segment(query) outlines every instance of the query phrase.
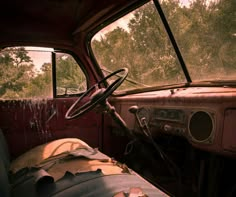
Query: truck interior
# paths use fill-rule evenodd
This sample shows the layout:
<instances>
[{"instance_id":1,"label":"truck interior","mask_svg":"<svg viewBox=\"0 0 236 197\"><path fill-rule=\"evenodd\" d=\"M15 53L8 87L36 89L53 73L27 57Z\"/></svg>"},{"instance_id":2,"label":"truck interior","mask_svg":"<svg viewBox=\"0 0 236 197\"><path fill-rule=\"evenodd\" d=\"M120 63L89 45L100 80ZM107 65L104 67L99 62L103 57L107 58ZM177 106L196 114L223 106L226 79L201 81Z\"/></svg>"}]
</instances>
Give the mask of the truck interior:
<instances>
[{"instance_id":1,"label":"truck interior","mask_svg":"<svg viewBox=\"0 0 236 197\"><path fill-rule=\"evenodd\" d=\"M235 22L236 12L236 0L118 0L101 1L85 0L11 0L1 2L0 13L0 197L86 196L91 197L144 197L148 196L205 197L236 196L236 134L234 126L236 126L236 26Z\"/></svg>"}]
</instances>

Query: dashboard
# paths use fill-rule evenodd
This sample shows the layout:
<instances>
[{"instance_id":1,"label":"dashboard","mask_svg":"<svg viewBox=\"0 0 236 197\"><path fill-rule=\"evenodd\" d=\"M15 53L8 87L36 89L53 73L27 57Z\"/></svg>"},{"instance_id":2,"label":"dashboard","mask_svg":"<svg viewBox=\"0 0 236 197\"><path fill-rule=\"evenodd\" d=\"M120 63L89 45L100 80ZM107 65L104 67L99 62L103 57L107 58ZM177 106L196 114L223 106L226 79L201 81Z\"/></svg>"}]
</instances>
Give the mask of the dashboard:
<instances>
[{"instance_id":1,"label":"dashboard","mask_svg":"<svg viewBox=\"0 0 236 197\"><path fill-rule=\"evenodd\" d=\"M153 136L159 133L171 134L176 135L183 136L195 142L204 143L212 143L214 135L215 120L214 117L215 116L214 112L210 112L209 110L187 109L170 108L152 107L142 107L137 110L137 115L140 120L145 120Z\"/></svg>"},{"instance_id":2,"label":"dashboard","mask_svg":"<svg viewBox=\"0 0 236 197\"><path fill-rule=\"evenodd\" d=\"M138 118L146 123L153 137L165 134L175 136L179 136L188 140L190 144L196 148L225 155L236 156L236 134L235 130L236 126L236 89L228 87L190 87L181 89L163 90L136 94L112 98L112 101L118 111L125 120L129 128L142 135L142 131L139 128L137 121L134 115L129 113L129 108L135 105L138 109L136 114Z\"/></svg>"}]
</instances>

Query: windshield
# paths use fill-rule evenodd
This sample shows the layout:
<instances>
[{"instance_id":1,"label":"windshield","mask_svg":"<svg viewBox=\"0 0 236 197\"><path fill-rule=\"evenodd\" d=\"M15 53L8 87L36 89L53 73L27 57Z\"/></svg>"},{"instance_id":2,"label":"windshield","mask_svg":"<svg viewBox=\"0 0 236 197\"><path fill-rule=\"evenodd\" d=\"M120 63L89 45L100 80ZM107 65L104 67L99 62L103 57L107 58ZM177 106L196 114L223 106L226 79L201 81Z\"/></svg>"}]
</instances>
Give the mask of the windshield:
<instances>
[{"instance_id":1,"label":"windshield","mask_svg":"<svg viewBox=\"0 0 236 197\"><path fill-rule=\"evenodd\" d=\"M129 78L120 89L127 90L148 87L179 84L187 81L178 58L167 33L164 27L154 3L151 1L102 29L92 38L92 49L97 61L105 75L122 67L127 67L129 70ZM160 3L185 63L188 71L193 82L205 81L228 80L233 80L236 75L236 42L236 31L235 20L236 16L235 5L235 0L162 0Z\"/></svg>"},{"instance_id":2,"label":"windshield","mask_svg":"<svg viewBox=\"0 0 236 197\"><path fill-rule=\"evenodd\" d=\"M184 0L180 1L172 0L162 1L162 6L169 24L177 42L191 77L192 81L202 81L207 80L211 81L220 80L233 80L236 76L236 0Z\"/></svg>"}]
</instances>

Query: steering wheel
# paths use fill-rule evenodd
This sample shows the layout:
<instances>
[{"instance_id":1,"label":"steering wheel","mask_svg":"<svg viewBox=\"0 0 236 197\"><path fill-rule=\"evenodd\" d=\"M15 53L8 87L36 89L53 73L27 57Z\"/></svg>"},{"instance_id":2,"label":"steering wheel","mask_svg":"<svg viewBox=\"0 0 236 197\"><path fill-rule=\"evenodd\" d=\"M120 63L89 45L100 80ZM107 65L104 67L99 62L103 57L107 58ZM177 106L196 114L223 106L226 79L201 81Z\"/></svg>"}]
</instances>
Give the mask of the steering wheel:
<instances>
[{"instance_id":1,"label":"steering wheel","mask_svg":"<svg viewBox=\"0 0 236 197\"><path fill-rule=\"evenodd\" d=\"M106 102L104 102L107 98L110 95L120 86L127 76L128 74L128 69L126 68L122 68L110 74L101 80L90 88L79 97L68 110L65 115L65 119L69 120L77 118L82 115L94 108L99 104L103 104ZM114 76L118 76L118 78L107 87L102 89L101 84L104 84L105 81ZM83 99L84 98L93 91L94 90L96 91L90 95L88 101L84 104L78 108L77 107L78 103L80 103Z\"/></svg>"}]
</instances>

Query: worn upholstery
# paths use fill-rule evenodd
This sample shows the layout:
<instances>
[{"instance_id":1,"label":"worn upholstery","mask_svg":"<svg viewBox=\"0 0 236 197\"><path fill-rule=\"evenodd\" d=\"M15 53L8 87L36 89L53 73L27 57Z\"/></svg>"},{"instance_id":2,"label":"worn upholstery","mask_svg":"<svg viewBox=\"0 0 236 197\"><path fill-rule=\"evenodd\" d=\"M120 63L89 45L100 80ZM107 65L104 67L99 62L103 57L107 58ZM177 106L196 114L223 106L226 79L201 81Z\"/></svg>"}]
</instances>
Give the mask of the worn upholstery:
<instances>
[{"instance_id":1,"label":"worn upholstery","mask_svg":"<svg viewBox=\"0 0 236 197\"><path fill-rule=\"evenodd\" d=\"M122 194L131 196L132 191L141 191L140 196L159 197L167 196L163 192L156 188L123 165L119 164L97 150L92 148L82 141L78 139L70 138L58 140L39 146L22 155L11 164L10 169L18 172L8 175L9 163L9 155L6 142L3 133L0 131L0 185L0 197L16 197L20 196L29 197L38 197L53 196L70 197L85 196L92 197L96 196L105 197L110 197ZM10 183L8 176L10 176Z\"/></svg>"},{"instance_id":2,"label":"worn upholstery","mask_svg":"<svg viewBox=\"0 0 236 197\"><path fill-rule=\"evenodd\" d=\"M10 168L11 172L15 173L21 169L26 168L34 167L41 168L45 169L49 174L53 176L54 180L56 181L64 176L67 170L68 171L74 174L78 172L84 172L95 171L98 169L102 170L103 174L107 175L114 174L122 174L123 169L118 166L108 157L96 149L94 149L84 142L78 139L74 138L66 138L53 141L46 144L40 145L34 148L22 155L12 162Z\"/></svg>"},{"instance_id":3,"label":"worn upholstery","mask_svg":"<svg viewBox=\"0 0 236 197\"><path fill-rule=\"evenodd\" d=\"M65 138L63 139L55 140L51 142L41 145L38 146L28 151L20 156L10 164L10 170L14 173L23 168L27 167L31 167L38 166L39 164L52 157L55 157L59 155L66 154L76 149L88 148L92 148L90 146L83 141L76 138Z\"/></svg>"}]
</instances>

